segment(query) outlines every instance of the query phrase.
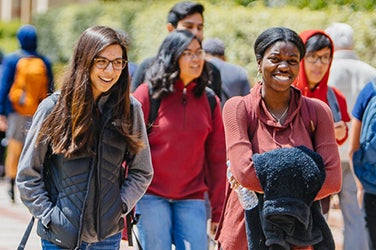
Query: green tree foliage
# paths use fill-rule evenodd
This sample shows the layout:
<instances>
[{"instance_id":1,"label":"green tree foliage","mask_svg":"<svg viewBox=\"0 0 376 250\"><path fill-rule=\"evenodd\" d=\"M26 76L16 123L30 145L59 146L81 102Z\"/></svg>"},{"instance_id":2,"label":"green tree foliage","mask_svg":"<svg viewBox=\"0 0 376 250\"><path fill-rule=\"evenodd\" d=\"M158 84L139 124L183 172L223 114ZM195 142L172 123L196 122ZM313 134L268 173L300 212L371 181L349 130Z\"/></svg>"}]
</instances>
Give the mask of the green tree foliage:
<instances>
[{"instance_id":1,"label":"green tree foliage","mask_svg":"<svg viewBox=\"0 0 376 250\"><path fill-rule=\"evenodd\" d=\"M20 26L20 22L18 21L12 21L10 22L4 23L0 22L0 49L3 53L8 51L12 51L18 48L18 45L16 41L16 32L19 26Z\"/></svg>"},{"instance_id":2,"label":"green tree foliage","mask_svg":"<svg viewBox=\"0 0 376 250\"><path fill-rule=\"evenodd\" d=\"M325 29L331 22L347 22L354 28L356 45L355 49L361 58L376 67L376 17L373 11L376 0L269 0L262 1L238 0L229 1L225 0L198 0L205 5L205 38L219 37L225 42L228 61L244 66L248 71L251 82L256 79L257 67L253 50L253 44L257 36L264 30L273 26L283 26L288 27L298 32L308 29ZM167 34L166 21L168 10L178 1L174 0L155 1L151 0L142 1L136 0L107 0L83 5L75 4L64 7L53 9L42 15L35 16L33 22L37 27L40 34L40 51L47 55L56 63L67 63L71 55L76 40L83 30L92 25L108 25L114 28L124 30L130 37L129 57L131 61L139 63L149 56L155 55L162 41ZM0 25L0 39L2 34Z\"/></svg>"}]
</instances>

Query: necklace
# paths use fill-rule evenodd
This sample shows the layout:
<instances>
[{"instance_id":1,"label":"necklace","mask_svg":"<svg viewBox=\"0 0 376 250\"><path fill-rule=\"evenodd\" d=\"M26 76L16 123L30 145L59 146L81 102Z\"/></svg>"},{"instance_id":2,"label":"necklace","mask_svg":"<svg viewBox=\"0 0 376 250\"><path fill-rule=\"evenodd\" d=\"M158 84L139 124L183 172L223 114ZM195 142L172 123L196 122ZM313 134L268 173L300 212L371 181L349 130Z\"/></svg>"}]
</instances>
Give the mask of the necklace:
<instances>
[{"instance_id":1,"label":"necklace","mask_svg":"<svg viewBox=\"0 0 376 250\"><path fill-rule=\"evenodd\" d=\"M281 124L281 122L284 118L286 115L289 108L289 106L286 107L286 108L280 116L279 118L270 110L268 109L273 118L280 124Z\"/></svg>"}]
</instances>

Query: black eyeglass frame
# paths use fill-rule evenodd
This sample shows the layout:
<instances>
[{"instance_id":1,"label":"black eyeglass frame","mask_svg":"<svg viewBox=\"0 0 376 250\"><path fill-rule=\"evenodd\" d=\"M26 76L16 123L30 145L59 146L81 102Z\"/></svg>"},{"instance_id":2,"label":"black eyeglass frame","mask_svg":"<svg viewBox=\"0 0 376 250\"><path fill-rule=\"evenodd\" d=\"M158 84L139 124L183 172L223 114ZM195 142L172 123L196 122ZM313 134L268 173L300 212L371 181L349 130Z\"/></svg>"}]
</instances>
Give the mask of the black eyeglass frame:
<instances>
[{"instance_id":1,"label":"black eyeglass frame","mask_svg":"<svg viewBox=\"0 0 376 250\"><path fill-rule=\"evenodd\" d=\"M123 70L126 66L128 63L128 61L122 58L117 58L113 60L110 60L104 57L96 57L93 59L93 63L96 68L101 69L106 69L109 65L111 63L114 70ZM117 67L119 66L113 63L118 61L122 61L122 65L121 67ZM103 65L100 63L98 63L99 60L103 60Z\"/></svg>"}]
</instances>

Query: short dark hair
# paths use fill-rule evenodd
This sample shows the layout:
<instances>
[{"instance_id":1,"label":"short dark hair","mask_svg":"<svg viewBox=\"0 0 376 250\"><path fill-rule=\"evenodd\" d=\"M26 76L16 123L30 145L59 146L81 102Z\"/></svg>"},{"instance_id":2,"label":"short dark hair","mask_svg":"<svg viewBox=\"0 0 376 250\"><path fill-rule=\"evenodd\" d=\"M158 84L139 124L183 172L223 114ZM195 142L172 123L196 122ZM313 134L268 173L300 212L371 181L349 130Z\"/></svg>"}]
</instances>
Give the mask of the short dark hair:
<instances>
[{"instance_id":1,"label":"short dark hair","mask_svg":"<svg viewBox=\"0 0 376 250\"><path fill-rule=\"evenodd\" d=\"M328 36L327 36L323 34L316 34L312 36L306 41L305 48L306 46L306 52L313 52L318 51L325 48L329 48L332 52L333 50L333 46L331 41Z\"/></svg>"},{"instance_id":2,"label":"short dark hair","mask_svg":"<svg viewBox=\"0 0 376 250\"><path fill-rule=\"evenodd\" d=\"M223 41L221 39L217 38L210 38L204 40L202 46L206 53L216 56L224 56L225 54L225 45Z\"/></svg>"},{"instance_id":3,"label":"short dark hair","mask_svg":"<svg viewBox=\"0 0 376 250\"><path fill-rule=\"evenodd\" d=\"M190 15L197 13L199 13L203 17L204 7L202 4L188 1L182 1L184 2L180 2L176 3L168 13L167 22L170 23L176 28L179 21Z\"/></svg>"},{"instance_id":4,"label":"short dark hair","mask_svg":"<svg viewBox=\"0 0 376 250\"><path fill-rule=\"evenodd\" d=\"M296 46L300 53L300 61L304 57L305 53L305 46L302 40L296 32L288 28L284 27L273 27L266 30L259 35L256 39L254 46L254 50L257 60L262 59L266 50L271 46L277 42L282 41L286 42L290 42Z\"/></svg>"}]
</instances>

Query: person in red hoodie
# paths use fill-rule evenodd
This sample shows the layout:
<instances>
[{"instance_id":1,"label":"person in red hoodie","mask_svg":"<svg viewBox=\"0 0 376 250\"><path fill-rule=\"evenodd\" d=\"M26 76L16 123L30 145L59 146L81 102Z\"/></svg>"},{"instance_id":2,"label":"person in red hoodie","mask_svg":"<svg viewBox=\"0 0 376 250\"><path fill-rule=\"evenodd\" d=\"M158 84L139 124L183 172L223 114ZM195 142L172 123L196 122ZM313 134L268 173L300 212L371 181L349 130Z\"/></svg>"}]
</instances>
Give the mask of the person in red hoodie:
<instances>
[{"instance_id":1,"label":"person in red hoodie","mask_svg":"<svg viewBox=\"0 0 376 250\"><path fill-rule=\"evenodd\" d=\"M331 63L334 51L334 45L328 34L321 30L306 30L299 35L302 39L305 45L306 51L306 55L300 63L301 70L300 70L298 79L295 83L295 86L300 89L303 95L312 98L320 99L330 106L334 120L335 134L337 143L339 146L343 144L348 137L348 127L346 123L350 121L350 117L348 113L346 99L344 95L335 87L328 86L328 81ZM329 211L330 203L330 195L328 197L322 200L322 207L323 213L327 216ZM336 101L334 104L332 100Z\"/></svg>"},{"instance_id":2,"label":"person in red hoodie","mask_svg":"<svg viewBox=\"0 0 376 250\"><path fill-rule=\"evenodd\" d=\"M137 225L139 233L142 249L169 250L173 244L177 250L189 249L204 250L208 249L207 224L207 215L205 201L205 193L209 196L211 208L211 231L214 232L218 223L225 196L226 176L226 158L224 132L219 98L211 90L206 87L210 80L210 76L205 69L204 53L200 40L188 30L175 30L166 37L159 49L157 58L146 74L146 82L140 85L133 94L142 104L146 124L148 124L152 97L161 100L157 115L150 129L148 136L154 170L154 178L146 193L136 205L136 213L142 214ZM210 90L216 104L213 110L210 104L209 95L205 92Z\"/></svg>"},{"instance_id":3,"label":"person in red hoodie","mask_svg":"<svg viewBox=\"0 0 376 250\"><path fill-rule=\"evenodd\" d=\"M292 85L299 73L301 61L305 54L305 47L300 37L293 30L282 27L274 27L266 30L257 37L254 46L260 80L251 90L249 95L242 97L233 97L225 103L223 110L227 155L230 165L231 172L236 184L253 191L257 193L259 204L251 210L244 210L240 203L234 186L227 185L227 195L216 237L220 245L220 249L226 250L269 249L305 249L313 249L314 245L330 243L315 249L323 249L334 250L334 243L330 231L320 211L316 215L321 218L322 228L327 230L320 230L320 237L308 244L295 244L290 242L289 235L293 228L285 233L278 230L280 241L274 243L266 242L266 238L273 230L266 232L260 221L264 214L262 203L268 191L279 188L278 184L265 188L257 170L258 162L255 158L267 157L271 152L298 148L302 145L322 157L326 179L315 195L310 197L307 206L311 204L319 205L319 200L339 191L341 186L341 174L339 154L336 142L332 116L329 108L323 101L303 96L299 90ZM291 187L309 176L304 175L300 178L290 176ZM268 165L281 164L279 157L270 157ZM287 221L292 218L288 215L279 214L276 218ZM285 189L286 195L301 191L298 189ZM253 224L248 223L249 218L253 219ZM295 212L299 213L299 208L295 206ZM261 229L255 233L255 228ZM250 235L250 228L254 234ZM255 240L255 235L260 237ZM283 244L284 248L279 243Z\"/></svg>"}]
</instances>

